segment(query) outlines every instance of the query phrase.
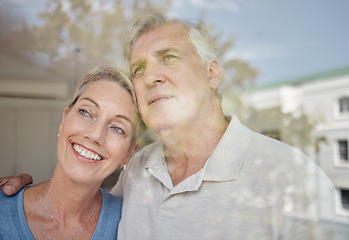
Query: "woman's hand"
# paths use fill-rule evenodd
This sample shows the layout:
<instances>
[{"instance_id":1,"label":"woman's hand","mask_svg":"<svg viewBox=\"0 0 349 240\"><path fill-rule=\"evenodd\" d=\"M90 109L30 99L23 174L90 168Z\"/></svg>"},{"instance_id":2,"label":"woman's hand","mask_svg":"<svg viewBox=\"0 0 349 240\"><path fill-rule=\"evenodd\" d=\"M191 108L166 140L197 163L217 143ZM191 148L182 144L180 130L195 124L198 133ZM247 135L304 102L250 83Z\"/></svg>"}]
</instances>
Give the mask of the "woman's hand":
<instances>
[{"instance_id":1,"label":"woman's hand","mask_svg":"<svg viewBox=\"0 0 349 240\"><path fill-rule=\"evenodd\" d=\"M4 177L0 178L0 190L3 190L4 193L9 196L13 195L20 191L21 189L27 185L32 183L33 181L33 179L31 175L24 173L17 176L12 176Z\"/></svg>"}]
</instances>

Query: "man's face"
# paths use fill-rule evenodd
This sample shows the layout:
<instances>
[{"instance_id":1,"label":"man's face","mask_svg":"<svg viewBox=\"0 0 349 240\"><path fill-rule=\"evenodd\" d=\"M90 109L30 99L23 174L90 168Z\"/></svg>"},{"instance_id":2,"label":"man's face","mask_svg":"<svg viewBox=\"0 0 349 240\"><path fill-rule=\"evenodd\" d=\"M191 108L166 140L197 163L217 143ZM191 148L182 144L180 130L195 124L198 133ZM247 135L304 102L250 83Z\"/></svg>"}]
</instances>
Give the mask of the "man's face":
<instances>
[{"instance_id":1,"label":"man's face","mask_svg":"<svg viewBox=\"0 0 349 240\"><path fill-rule=\"evenodd\" d=\"M146 32L137 39L133 47L130 58L130 70L132 75L137 97L139 107L142 118L149 128L159 131L164 130L176 124L187 124L195 120L205 111L212 100L212 92L209 81L209 64L203 62L197 53L187 33L180 25L169 24L157 27Z\"/></svg>"}]
</instances>

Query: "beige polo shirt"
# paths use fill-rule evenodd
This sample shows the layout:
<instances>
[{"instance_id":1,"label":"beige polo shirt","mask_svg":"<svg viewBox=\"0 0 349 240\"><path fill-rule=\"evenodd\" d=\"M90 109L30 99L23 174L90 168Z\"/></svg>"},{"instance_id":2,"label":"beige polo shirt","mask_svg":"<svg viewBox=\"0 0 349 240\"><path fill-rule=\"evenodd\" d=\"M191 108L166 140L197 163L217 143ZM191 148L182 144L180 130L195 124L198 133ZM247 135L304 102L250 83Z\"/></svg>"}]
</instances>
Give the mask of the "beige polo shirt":
<instances>
[{"instance_id":1,"label":"beige polo shirt","mask_svg":"<svg viewBox=\"0 0 349 240\"><path fill-rule=\"evenodd\" d=\"M309 158L299 151L283 143L251 131L240 123L236 116L228 115L231 119L230 124L215 150L201 170L174 187L167 171L163 144L159 142L150 145L140 151L135 155L111 192L116 195L124 197L122 215L119 227L119 239L146 239L173 240L186 239L190 240L203 239L324 239L334 239L335 235L340 239L346 239L349 235L349 225L346 217L337 215L335 207L335 189L325 174Z\"/></svg>"}]
</instances>

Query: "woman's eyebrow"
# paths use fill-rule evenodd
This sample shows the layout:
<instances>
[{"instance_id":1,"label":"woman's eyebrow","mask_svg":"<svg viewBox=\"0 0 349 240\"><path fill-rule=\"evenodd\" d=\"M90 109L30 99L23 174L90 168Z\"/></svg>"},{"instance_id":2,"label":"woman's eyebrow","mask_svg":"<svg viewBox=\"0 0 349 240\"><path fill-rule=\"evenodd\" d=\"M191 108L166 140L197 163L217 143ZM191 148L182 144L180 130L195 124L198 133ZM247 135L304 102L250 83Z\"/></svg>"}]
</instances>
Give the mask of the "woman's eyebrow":
<instances>
[{"instance_id":1,"label":"woman's eyebrow","mask_svg":"<svg viewBox=\"0 0 349 240\"><path fill-rule=\"evenodd\" d=\"M115 116L116 118L120 118L125 120L129 122L132 126L134 125L132 121L125 115L121 114L116 114ZM95 105L96 105L97 108L100 108L98 103L96 102L92 99L88 97L85 97L80 100L83 100L89 101L91 102Z\"/></svg>"},{"instance_id":2,"label":"woman's eyebrow","mask_svg":"<svg viewBox=\"0 0 349 240\"><path fill-rule=\"evenodd\" d=\"M88 97L85 97L80 100L86 100L91 102L95 105L96 105L97 108L99 108L99 104L92 99Z\"/></svg>"},{"instance_id":3,"label":"woman's eyebrow","mask_svg":"<svg viewBox=\"0 0 349 240\"><path fill-rule=\"evenodd\" d=\"M117 113L116 118L121 118L127 121L133 126L133 124L131 120L126 116L122 114L118 114Z\"/></svg>"},{"instance_id":4,"label":"woman's eyebrow","mask_svg":"<svg viewBox=\"0 0 349 240\"><path fill-rule=\"evenodd\" d=\"M116 114L115 116L116 118L120 118L124 119L132 124L132 121L126 116L122 114ZM97 102L92 99L88 97L83 97L85 98L81 98L81 100L85 100L91 102L99 108L99 106Z\"/></svg>"}]
</instances>

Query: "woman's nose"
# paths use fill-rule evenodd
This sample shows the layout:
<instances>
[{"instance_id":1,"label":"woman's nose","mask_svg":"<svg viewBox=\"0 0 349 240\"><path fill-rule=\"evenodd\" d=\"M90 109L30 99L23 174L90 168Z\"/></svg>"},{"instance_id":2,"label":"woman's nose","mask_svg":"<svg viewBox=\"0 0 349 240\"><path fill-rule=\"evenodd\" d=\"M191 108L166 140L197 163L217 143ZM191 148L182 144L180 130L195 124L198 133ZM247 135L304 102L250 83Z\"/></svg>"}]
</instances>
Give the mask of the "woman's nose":
<instances>
[{"instance_id":1,"label":"woman's nose","mask_svg":"<svg viewBox=\"0 0 349 240\"><path fill-rule=\"evenodd\" d=\"M97 120L95 120L89 127L87 131L86 136L87 137L93 142L100 144L98 145L103 145L105 140L106 129L104 126L104 124Z\"/></svg>"}]
</instances>

